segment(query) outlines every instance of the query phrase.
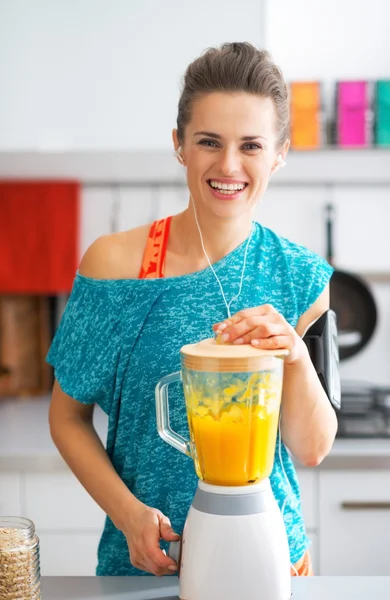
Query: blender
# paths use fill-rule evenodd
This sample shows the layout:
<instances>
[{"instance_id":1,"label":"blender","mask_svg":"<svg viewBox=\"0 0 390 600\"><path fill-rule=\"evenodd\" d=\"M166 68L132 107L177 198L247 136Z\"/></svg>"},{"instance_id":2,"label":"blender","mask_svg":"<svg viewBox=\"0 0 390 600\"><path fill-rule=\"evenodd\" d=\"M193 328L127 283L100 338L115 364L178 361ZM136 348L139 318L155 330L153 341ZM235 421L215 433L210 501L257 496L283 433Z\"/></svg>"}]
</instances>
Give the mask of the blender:
<instances>
[{"instance_id":1,"label":"blender","mask_svg":"<svg viewBox=\"0 0 390 600\"><path fill-rule=\"evenodd\" d=\"M199 478L197 490L187 516L181 540L171 543L168 553L178 563L180 600L288 600L291 595L291 582L289 548L283 518L271 489L269 478L273 466L279 419L283 377L284 358L289 350L265 351L246 345L218 344L214 338L181 347L181 371L168 375L160 380L156 387L157 430L163 440L193 459L196 473ZM170 428L168 386L179 379L183 384L190 437L188 441Z\"/></svg>"}]
</instances>

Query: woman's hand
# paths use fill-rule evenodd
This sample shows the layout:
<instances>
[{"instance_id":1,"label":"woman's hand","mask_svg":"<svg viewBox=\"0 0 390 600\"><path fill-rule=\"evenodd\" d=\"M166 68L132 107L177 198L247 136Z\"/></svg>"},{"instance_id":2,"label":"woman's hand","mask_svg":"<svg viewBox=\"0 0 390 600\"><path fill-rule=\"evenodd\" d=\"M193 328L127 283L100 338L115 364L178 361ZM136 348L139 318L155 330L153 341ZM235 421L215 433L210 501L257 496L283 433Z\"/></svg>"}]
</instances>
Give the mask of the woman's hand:
<instances>
[{"instance_id":1,"label":"woman's hand","mask_svg":"<svg viewBox=\"0 0 390 600\"><path fill-rule=\"evenodd\" d=\"M217 340L221 343L244 344L250 344L258 348L267 350L288 349L290 354L285 358L285 364L291 365L307 357L307 349L305 344L302 339L295 330L273 306L269 305L262 305L262 306L251 308L238 312L229 319L214 325L213 329L217 335Z\"/></svg>"},{"instance_id":2,"label":"woman's hand","mask_svg":"<svg viewBox=\"0 0 390 600\"><path fill-rule=\"evenodd\" d=\"M170 542L179 540L180 536L173 531L169 519L158 510L147 506L141 502L137 502L136 508L131 510L131 518L128 525L123 532L127 540L130 554L130 561L133 566L141 570L146 571L156 576L171 575L178 570L177 564L170 558L165 553L160 547L160 539Z\"/></svg>"}]
</instances>

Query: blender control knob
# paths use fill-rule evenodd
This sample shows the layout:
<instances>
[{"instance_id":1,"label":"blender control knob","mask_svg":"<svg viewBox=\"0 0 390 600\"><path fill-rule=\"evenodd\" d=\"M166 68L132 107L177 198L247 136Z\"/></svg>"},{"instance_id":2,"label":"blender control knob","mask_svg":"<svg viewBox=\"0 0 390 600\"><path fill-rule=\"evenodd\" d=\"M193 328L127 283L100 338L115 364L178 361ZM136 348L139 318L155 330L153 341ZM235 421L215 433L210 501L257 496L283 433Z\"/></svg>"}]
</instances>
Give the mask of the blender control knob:
<instances>
[{"instance_id":1,"label":"blender control knob","mask_svg":"<svg viewBox=\"0 0 390 600\"><path fill-rule=\"evenodd\" d=\"M168 550L168 556L171 558L179 565L181 550L181 540L177 541L170 542L170 544Z\"/></svg>"}]
</instances>

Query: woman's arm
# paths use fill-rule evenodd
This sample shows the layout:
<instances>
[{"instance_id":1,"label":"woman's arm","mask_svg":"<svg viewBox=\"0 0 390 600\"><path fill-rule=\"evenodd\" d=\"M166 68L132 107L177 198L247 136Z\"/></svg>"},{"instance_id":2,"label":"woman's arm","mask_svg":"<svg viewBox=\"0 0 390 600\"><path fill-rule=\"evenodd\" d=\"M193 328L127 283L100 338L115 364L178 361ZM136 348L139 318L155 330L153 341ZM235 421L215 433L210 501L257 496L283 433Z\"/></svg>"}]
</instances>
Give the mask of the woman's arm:
<instances>
[{"instance_id":1,"label":"woman's arm","mask_svg":"<svg viewBox=\"0 0 390 600\"><path fill-rule=\"evenodd\" d=\"M75 475L87 491L110 518L114 524L126 537L130 553L131 563L139 569L158 575L171 574L177 567L173 560L164 554L160 547L160 538L169 541L175 540L179 537L173 532L169 519L155 508L146 506L133 495L116 471L93 425L93 404L85 405L65 393L56 380L53 390L49 413L49 420L51 436L60 453ZM80 274L97 279L115 279L123 277L136 277L141 255L140 245L130 243L138 235L140 230L100 238L89 248L84 256L79 269Z\"/></svg>"},{"instance_id":2,"label":"woman's arm","mask_svg":"<svg viewBox=\"0 0 390 600\"><path fill-rule=\"evenodd\" d=\"M282 439L293 454L304 466L317 466L329 452L333 444L337 430L337 418L334 410L322 386L305 345L302 339L302 356L296 363L285 365L281 425ZM329 285L311 308L300 318L296 328L298 335L302 338L311 324L329 309Z\"/></svg>"},{"instance_id":3,"label":"woman's arm","mask_svg":"<svg viewBox=\"0 0 390 600\"><path fill-rule=\"evenodd\" d=\"M328 286L311 308L301 317L295 330L273 306L265 305L244 310L223 322L214 325L214 330L220 337L220 341L236 344L249 343L259 348L268 350L287 349L291 352L285 359L281 419L281 431L283 440L297 459L306 466L317 466L330 451L337 431L337 419L333 408L323 388L313 365L307 348L302 337L307 330L329 307L329 288Z\"/></svg>"},{"instance_id":4,"label":"woman's arm","mask_svg":"<svg viewBox=\"0 0 390 600\"><path fill-rule=\"evenodd\" d=\"M49 413L50 432L54 442L65 461L84 487L114 523L117 528L123 531L136 505L137 501L117 474L92 423L93 405L87 406L80 403L62 391L56 380L53 390Z\"/></svg>"}]
</instances>

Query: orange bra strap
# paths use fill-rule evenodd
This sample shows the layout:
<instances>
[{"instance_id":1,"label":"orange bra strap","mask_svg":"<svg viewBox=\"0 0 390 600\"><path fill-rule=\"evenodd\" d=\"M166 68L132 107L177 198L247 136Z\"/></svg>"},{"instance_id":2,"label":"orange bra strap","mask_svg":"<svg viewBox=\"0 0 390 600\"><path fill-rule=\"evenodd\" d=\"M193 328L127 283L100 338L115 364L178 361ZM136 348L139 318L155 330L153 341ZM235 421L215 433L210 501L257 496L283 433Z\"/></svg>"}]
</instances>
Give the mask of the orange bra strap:
<instances>
[{"instance_id":1,"label":"orange bra strap","mask_svg":"<svg viewBox=\"0 0 390 600\"><path fill-rule=\"evenodd\" d=\"M142 266L139 275L139 279L159 278L163 278L164 274L165 260L168 241L170 228L172 216L156 221L151 225L144 253Z\"/></svg>"}]
</instances>

